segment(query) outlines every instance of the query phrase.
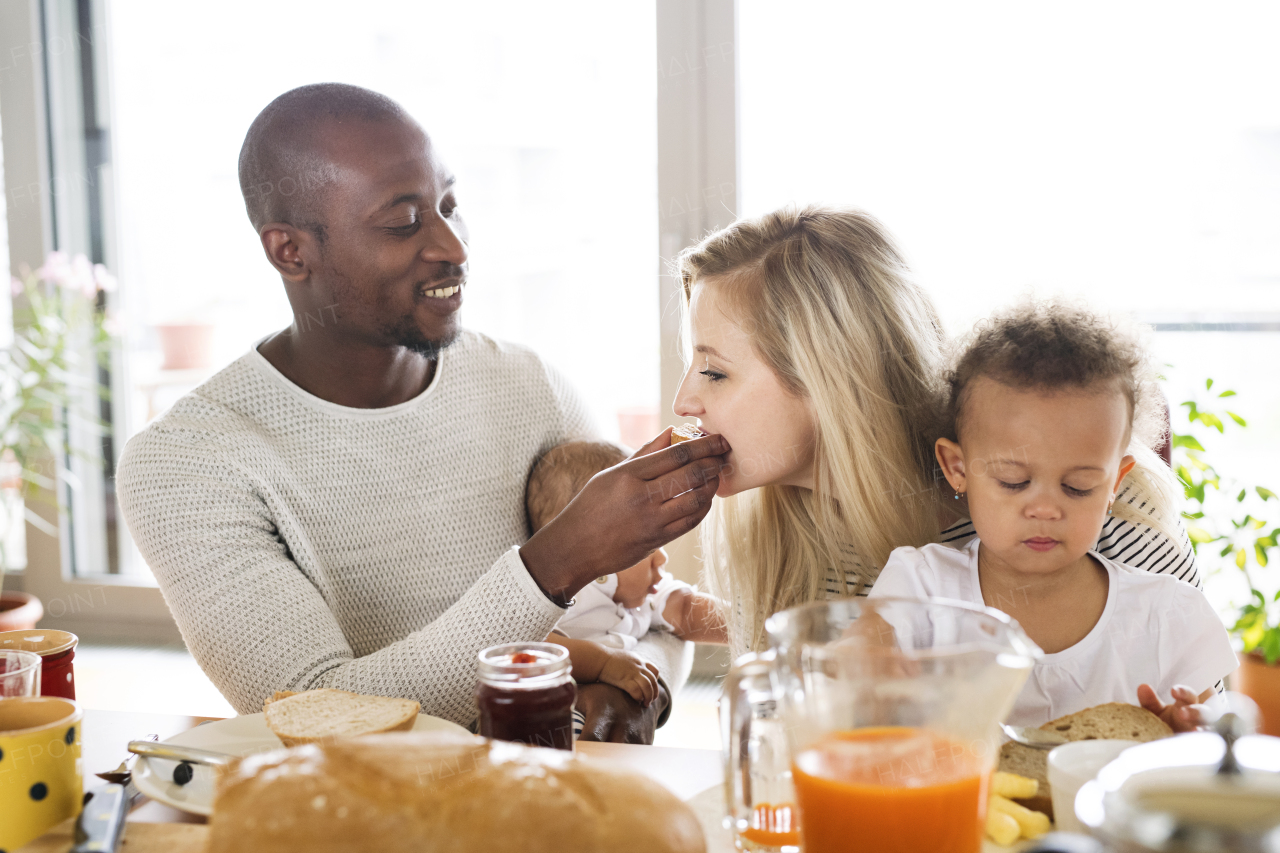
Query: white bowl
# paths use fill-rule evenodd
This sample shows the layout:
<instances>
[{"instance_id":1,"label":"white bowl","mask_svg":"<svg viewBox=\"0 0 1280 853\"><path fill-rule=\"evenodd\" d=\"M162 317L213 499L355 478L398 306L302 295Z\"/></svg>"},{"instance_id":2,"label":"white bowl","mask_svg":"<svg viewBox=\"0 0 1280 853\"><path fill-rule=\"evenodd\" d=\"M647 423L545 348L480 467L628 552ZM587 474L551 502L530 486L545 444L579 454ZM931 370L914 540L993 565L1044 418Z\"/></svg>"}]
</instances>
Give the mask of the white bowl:
<instances>
[{"instance_id":1,"label":"white bowl","mask_svg":"<svg viewBox=\"0 0 1280 853\"><path fill-rule=\"evenodd\" d=\"M1128 748L1137 745L1138 741L1110 739L1074 741L1055 748L1048 754L1048 775L1056 827L1059 831L1085 833L1086 829L1076 817L1074 806L1077 793L1085 783L1094 779L1098 772Z\"/></svg>"}]
</instances>

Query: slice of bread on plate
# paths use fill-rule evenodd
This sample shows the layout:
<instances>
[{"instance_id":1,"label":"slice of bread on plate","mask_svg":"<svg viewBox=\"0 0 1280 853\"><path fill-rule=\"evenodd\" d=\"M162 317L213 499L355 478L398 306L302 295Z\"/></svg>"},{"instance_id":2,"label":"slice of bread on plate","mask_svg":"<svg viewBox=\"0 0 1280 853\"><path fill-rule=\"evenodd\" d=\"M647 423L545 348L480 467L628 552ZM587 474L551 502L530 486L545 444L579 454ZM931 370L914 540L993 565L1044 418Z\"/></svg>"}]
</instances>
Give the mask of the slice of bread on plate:
<instances>
[{"instance_id":1,"label":"slice of bread on plate","mask_svg":"<svg viewBox=\"0 0 1280 853\"><path fill-rule=\"evenodd\" d=\"M1146 742L1172 736L1173 730L1155 715L1139 706L1122 703L1107 703L1059 718L1043 725L1039 729L1060 733L1069 741L1112 739ZM1053 816L1053 809L1047 773L1047 751L1008 742L1001 747L998 770L1038 780L1039 784L1037 796L1016 801L1028 808Z\"/></svg>"},{"instance_id":2,"label":"slice of bread on plate","mask_svg":"<svg viewBox=\"0 0 1280 853\"><path fill-rule=\"evenodd\" d=\"M318 689L297 693L281 690L264 704L264 718L269 729L288 747L365 734L412 730L421 709L418 702L405 699L365 695L333 689Z\"/></svg>"}]
</instances>

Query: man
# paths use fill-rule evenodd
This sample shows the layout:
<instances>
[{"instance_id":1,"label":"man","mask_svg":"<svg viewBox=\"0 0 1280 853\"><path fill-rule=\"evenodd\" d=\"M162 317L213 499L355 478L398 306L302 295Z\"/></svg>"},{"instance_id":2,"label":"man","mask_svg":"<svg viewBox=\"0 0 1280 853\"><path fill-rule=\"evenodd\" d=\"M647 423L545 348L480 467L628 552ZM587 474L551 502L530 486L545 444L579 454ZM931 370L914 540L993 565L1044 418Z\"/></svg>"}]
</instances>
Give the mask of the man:
<instances>
[{"instance_id":1,"label":"man","mask_svg":"<svg viewBox=\"0 0 1280 853\"><path fill-rule=\"evenodd\" d=\"M595 479L558 517L529 540L522 498L527 474L536 457L557 443L592 432L585 409L567 382L531 352L459 328L459 313L467 285L467 236L449 173L422 128L393 101L359 87L320 83L279 96L254 120L241 151L240 181L250 219L290 298L295 322L211 378L127 444L117 473L121 508L195 658L239 713L253 713L276 690L330 687L417 699L425 711L467 725L474 720L476 652L493 644L544 639L578 590L599 576L624 569L699 522L709 507L726 444L717 436L665 448L665 436ZM659 700L644 708L611 685L583 685L578 695L588 738L650 741L681 678L682 643L654 634L636 651L659 668L664 683Z\"/></svg>"}]
</instances>

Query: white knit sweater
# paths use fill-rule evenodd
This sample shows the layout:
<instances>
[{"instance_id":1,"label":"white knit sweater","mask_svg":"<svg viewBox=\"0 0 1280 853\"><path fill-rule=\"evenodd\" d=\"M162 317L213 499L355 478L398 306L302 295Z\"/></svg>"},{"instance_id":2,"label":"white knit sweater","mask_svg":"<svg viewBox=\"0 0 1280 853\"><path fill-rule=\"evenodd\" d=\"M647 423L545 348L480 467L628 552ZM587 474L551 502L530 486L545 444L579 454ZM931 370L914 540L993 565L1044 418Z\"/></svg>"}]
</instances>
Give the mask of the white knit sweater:
<instances>
[{"instance_id":1,"label":"white knit sweater","mask_svg":"<svg viewBox=\"0 0 1280 853\"><path fill-rule=\"evenodd\" d=\"M595 433L585 408L566 380L527 349L465 331L457 343L442 353L431 386L409 402L383 409L351 409L316 398L288 381L255 348L210 379L127 443L118 467L118 496L125 517L195 659L239 713L255 713L275 690L327 687L416 699L425 711L467 725L474 719L477 650L500 642L542 640L565 612L542 594L516 550L527 538L523 493L528 471L538 455L559 442ZM683 642L655 632L635 650L658 666L668 687L677 690L688 670Z\"/></svg>"}]
</instances>

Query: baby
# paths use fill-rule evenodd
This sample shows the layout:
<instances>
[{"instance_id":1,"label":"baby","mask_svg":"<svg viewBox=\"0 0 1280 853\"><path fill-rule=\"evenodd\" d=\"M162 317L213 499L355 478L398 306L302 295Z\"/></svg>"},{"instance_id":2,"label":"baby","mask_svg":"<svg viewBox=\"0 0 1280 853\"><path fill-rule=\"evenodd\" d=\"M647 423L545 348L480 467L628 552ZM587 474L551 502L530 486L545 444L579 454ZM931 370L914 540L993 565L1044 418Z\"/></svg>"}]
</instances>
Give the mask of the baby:
<instances>
[{"instance_id":1,"label":"baby","mask_svg":"<svg viewBox=\"0 0 1280 853\"><path fill-rule=\"evenodd\" d=\"M1037 663L1010 716L1010 723L1035 725L1101 703L1138 701L1177 731L1192 730L1200 721L1198 706L1237 665L1225 628L1199 589L1170 576L1154 574L1110 560L1091 550L1135 459L1128 451L1135 424L1164 424L1164 408L1146 356L1137 338L1085 310L1053 304L1028 304L982 324L948 375L947 424L935 447L936 458L957 500L964 499L977 534L962 550L939 544L895 549L875 584L870 596L944 597L994 607L1015 618L1046 655ZM1173 506L1179 496L1167 480L1163 486ZM1143 518L1149 524L1173 522Z\"/></svg>"},{"instance_id":2,"label":"baby","mask_svg":"<svg viewBox=\"0 0 1280 853\"><path fill-rule=\"evenodd\" d=\"M658 695L657 669L630 651L651 628L669 630L682 639L708 643L727 643L727 636L717 600L660 570L667 561L665 550L659 548L635 566L601 577L578 592L574 603L547 640L568 649L574 678L581 683L600 681L619 687L647 707ZM526 502L532 533L538 530L559 514L594 475L629 458L627 452L612 443L577 441L553 447L534 466L527 485ZM581 731L582 719L575 710L575 736Z\"/></svg>"}]
</instances>

